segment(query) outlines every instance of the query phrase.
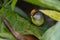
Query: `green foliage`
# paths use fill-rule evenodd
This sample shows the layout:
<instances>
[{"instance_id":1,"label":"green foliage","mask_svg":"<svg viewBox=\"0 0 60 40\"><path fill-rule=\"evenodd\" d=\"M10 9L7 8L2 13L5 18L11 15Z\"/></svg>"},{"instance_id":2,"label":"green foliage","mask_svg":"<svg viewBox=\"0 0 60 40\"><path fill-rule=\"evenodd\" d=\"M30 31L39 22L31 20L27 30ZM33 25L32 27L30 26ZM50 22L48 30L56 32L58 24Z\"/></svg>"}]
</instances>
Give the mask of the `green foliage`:
<instances>
[{"instance_id":1,"label":"green foliage","mask_svg":"<svg viewBox=\"0 0 60 40\"><path fill-rule=\"evenodd\" d=\"M25 1L36 5L47 8L52 9L59 10L60 12L60 1L58 0L23 0Z\"/></svg>"},{"instance_id":2,"label":"green foliage","mask_svg":"<svg viewBox=\"0 0 60 40\"><path fill-rule=\"evenodd\" d=\"M25 34L32 34L36 36L40 39L41 35L39 29L38 29L27 20L23 18L16 13L12 12L13 11L6 9L2 9L4 10L0 10L0 16L5 17L10 23L12 27L13 28L20 33ZM2 22L0 19L0 33L3 32L3 33L7 32L10 33L10 32L6 30L8 30Z\"/></svg>"},{"instance_id":3,"label":"green foliage","mask_svg":"<svg viewBox=\"0 0 60 40\"><path fill-rule=\"evenodd\" d=\"M51 24L49 24L48 19L47 20L45 20L44 24L41 27L37 27L30 22L30 18L26 15L26 13L24 13L22 10L16 7L15 6L17 2L17 0L10 0L9 2L8 0L4 0L4 3L1 2L0 0L1 4L0 4L1 6L0 7L2 8L0 9L0 16L5 17L10 23L13 29L15 29L18 32L22 34L32 34L34 35L40 39L42 40L59 40L59 37L60 37L59 33L60 34L59 29L60 27L59 27L60 25L59 24L60 24L60 22L57 23L57 24L51 27L50 29L48 29L51 26ZM60 7L60 4L59 3L60 3L60 1L59 0L25 0L26 2L32 3L36 5L41 6L41 7L49 8L49 9L55 9L55 10L59 10L60 11L60 8L59 8ZM4 23L1 21L1 19L0 19L0 40L6 40L6 39L4 39L4 38L7 38L8 40L17 40L14 38L13 35L8 31L8 29L5 27ZM54 20L59 21L60 20L60 18L58 18L60 14L60 12L57 12L57 11L47 10L45 11L44 9L43 11L39 10L42 12L46 15L54 19ZM10 7L8 7L10 5ZM51 15L53 15L51 16ZM54 16L52 17L52 16ZM55 16L57 16L55 17ZM42 35L44 35L42 36ZM3 38L3 37L5 37ZM7 7L8 7L8 8ZM46 13L46 14L45 13ZM57 18L57 19L56 18ZM50 20L49 21L50 21ZM47 29L48 29L48 30ZM46 31L47 30L47 31ZM46 32L45 32L46 31ZM44 33L45 32L45 33ZM2 37L2 38L1 38ZM41 38L42 37L42 38Z\"/></svg>"},{"instance_id":4,"label":"green foliage","mask_svg":"<svg viewBox=\"0 0 60 40\"><path fill-rule=\"evenodd\" d=\"M1 34L0 32L0 40L16 40L10 33L6 33L2 32Z\"/></svg>"},{"instance_id":5,"label":"green foliage","mask_svg":"<svg viewBox=\"0 0 60 40\"><path fill-rule=\"evenodd\" d=\"M56 25L53 26L46 31L42 37L42 39L40 40L60 40L60 22L57 22Z\"/></svg>"},{"instance_id":6,"label":"green foliage","mask_svg":"<svg viewBox=\"0 0 60 40\"><path fill-rule=\"evenodd\" d=\"M13 1L12 0L8 1L9 0L1 0L1 7L7 7L9 5L11 5L9 4Z\"/></svg>"},{"instance_id":7,"label":"green foliage","mask_svg":"<svg viewBox=\"0 0 60 40\"><path fill-rule=\"evenodd\" d=\"M10 4L11 6L12 11L14 11L15 6L17 2L17 0L9 0L11 1L7 0L2 0L1 2L0 0L1 4L0 4L2 7L6 7L7 8ZM3 1L3 2L2 3L2 1Z\"/></svg>"},{"instance_id":8,"label":"green foliage","mask_svg":"<svg viewBox=\"0 0 60 40\"><path fill-rule=\"evenodd\" d=\"M60 21L60 12L51 10L38 10L40 11L44 14L57 21Z\"/></svg>"},{"instance_id":9,"label":"green foliage","mask_svg":"<svg viewBox=\"0 0 60 40\"><path fill-rule=\"evenodd\" d=\"M11 6L13 11L14 11L14 8L16 4L17 0L12 0L12 2Z\"/></svg>"}]
</instances>

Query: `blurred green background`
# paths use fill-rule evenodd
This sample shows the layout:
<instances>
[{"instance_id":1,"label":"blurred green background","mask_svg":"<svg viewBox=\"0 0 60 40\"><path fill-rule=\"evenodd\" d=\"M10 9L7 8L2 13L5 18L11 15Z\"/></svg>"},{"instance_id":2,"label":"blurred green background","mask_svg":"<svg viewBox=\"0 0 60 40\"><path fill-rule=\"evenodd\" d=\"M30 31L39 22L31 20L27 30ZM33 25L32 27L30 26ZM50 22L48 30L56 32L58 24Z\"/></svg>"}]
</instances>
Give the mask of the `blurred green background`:
<instances>
[{"instance_id":1,"label":"blurred green background","mask_svg":"<svg viewBox=\"0 0 60 40\"><path fill-rule=\"evenodd\" d=\"M57 21L56 21L50 18L49 16L46 15L43 15L44 16L44 24L38 27L38 26L35 25L31 22L30 14L32 9L56 10L55 11L60 11L60 8L59 7L60 7L60 4L59 3L60 1L57 1L57 0L49 0L49 1L48 0L0 0L0 16L5 17L10 23L13 29L15 29L18 32L22 34L32 34L32 35L35 35L37 38L41 39L42 38L42 36L46 32L47 29L49 29L51 26L55 25ZM1 38L1 40L5 40L5 39L3 39L3 37L7 38L8 40L17 40L12 36L12 34L8 31L8 29L5 27L4 23L1 21L1 19L0 19L0 36L2 36L0 37ZM42 40L44 40L43 38ZM54 30L52 29L54 31L55 29ZM58 2L56 3L56 2ZM51 3L53 3L51 4ZM58 4L58 5L57 4ZM57 29L56 29L57 30ZM51 32L50 32L51 33ZM45 34L46 35L46 34ZM9 36L10 35L10 36ZM45 36L44 36L45 37ZM48 37L48 36L47 36ZM1 37L2 37L2 38ZM51 40L51 39L50 40Z\"/></svg>"}]
</instances>

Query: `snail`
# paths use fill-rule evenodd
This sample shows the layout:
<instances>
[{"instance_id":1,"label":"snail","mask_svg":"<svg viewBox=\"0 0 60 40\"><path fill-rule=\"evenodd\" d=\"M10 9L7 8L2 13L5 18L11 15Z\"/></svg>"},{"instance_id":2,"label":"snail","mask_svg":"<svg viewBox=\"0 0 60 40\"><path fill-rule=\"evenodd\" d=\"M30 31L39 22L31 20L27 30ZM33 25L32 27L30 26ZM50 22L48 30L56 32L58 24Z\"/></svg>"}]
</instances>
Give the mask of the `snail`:
<instances>
[{"instance_id":1,"label":"snail","mask_svg":"<svg viewBox=\"0 0 60 40\"><path fill-rule=\"evenodd\" d=\"M31 12L31 17L32 23L38 26L42 25L44 22L44 18L41 12L35 9L34 8Z\"/></svg>"},{"instance_id":2,"label":"snail","mask_svg":"<svg viewBox=\"0 0 60 40\"><path fill-rule=\"evenodd\" d=\"M3 23L5 24L6 28L8 28L8 29L17 40L39 40L37 37L31 34L25 34L23 35L14 30L11 26L6 18L1 18Z\"/></svg>"}]
</instances>

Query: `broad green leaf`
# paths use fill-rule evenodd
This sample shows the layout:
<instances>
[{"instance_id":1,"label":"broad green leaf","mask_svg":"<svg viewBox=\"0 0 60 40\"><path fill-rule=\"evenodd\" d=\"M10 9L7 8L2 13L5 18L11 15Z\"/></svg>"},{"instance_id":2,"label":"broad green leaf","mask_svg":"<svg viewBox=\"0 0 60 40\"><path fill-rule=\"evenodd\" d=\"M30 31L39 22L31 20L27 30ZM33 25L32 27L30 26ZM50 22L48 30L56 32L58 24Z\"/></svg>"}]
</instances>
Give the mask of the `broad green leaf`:
<instances>
[{"instance_id":1,"label":"broad green leaf","mask_svg":"<svg viewBox=\"0 0 60 40\"><path fill-rule=\"evenodd\" d=\"M56 25L53 26L46 31L42 37L42 39L40 40L60 40L60 22L57 22Z\"/></svg>"},{"instance_id":2,"label":"broad green leaf","mask_svg":"<svg viewBox=\"0 0 60 40\"><path fill-rule=\"evenodd\" d=\"M32 25L29 21L20 16L16 13L12 12L13 11L6 9L2 9L4 10L0 10L0 16L5 17L10 23L12 27L13 28L20 33L25 34L32 34L36 36L40 39L41 35L41 34L38 28L35 27L37 26ZM9 34L9 31L8 30L2 22L0 19L0 33L3 32L8 32Z\"/></svg>"},{"instance_id":3,"label":"broad green leaf","mask_svg":"<svg viewBox=\"0 0 60 40\"><path fill-rule=\"evenodd\" d=\"M44 14L57 21L60 21L60 12L51 10L38 10L40 11Z\"/></svg>"},{"instance_id":4,"label":"broad green leaf","mask_svg":"<svg viewBox=\"0 0 60 40\"><path fill-rule=\"evenodd\" d=\"M12 0L11 6L13 11L14 11L15 6L17 2L17 0Z\"/></svg>"},{"instance_id":5,"label":"broad green leaf","mask_svg":"<svg viewBox=\"0 0 60 40\"><path fill-rule=\"evenodd\" d=\"M23 0L25 1L36 5L47 8L52 9L59 10L60 12L60 1L58 0Z\"/></svg>"}]
</instances>

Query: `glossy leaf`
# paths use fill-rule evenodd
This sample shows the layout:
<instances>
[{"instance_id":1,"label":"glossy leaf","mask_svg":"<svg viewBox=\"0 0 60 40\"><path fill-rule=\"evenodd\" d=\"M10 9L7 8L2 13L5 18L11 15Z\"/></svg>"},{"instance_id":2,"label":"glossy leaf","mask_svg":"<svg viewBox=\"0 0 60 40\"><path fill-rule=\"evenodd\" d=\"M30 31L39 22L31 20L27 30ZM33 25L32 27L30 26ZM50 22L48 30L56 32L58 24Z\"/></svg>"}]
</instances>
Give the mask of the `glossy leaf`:
<instances>
[{"instance_id":1,"label":"glossy leaf","mask_svg":"<svg viewBox=\"0 0 60 40\"><path fill-rule=\"evenodd\" d=\"M38 10L40 11L44 14L57 21L60 21L60 12L51 10Z\"/></svg>"},{"instance_id":2,"label":"glossy leaf","mask_svg":"<svg viewBox=\"0 0 60 40\"><path fill-rule=\"evenodd\" d=\"M60 12L60 1L58 0L23 0L25 1L36 5L47 8L52 9L59 10Z\"/></svg>"},{"instance_id":3,"label":"glossy leaf","mask_svg":"<svg viewBox=\"0 0 60 40\"><path fill-rule=\"evenodd\" d=\"M40 40L60 40L60 30L59 32L60 28L60 22L57 22L56 25L53 26L46 31L42 37L42 39Z\"/></svg>"}]
</instances>

